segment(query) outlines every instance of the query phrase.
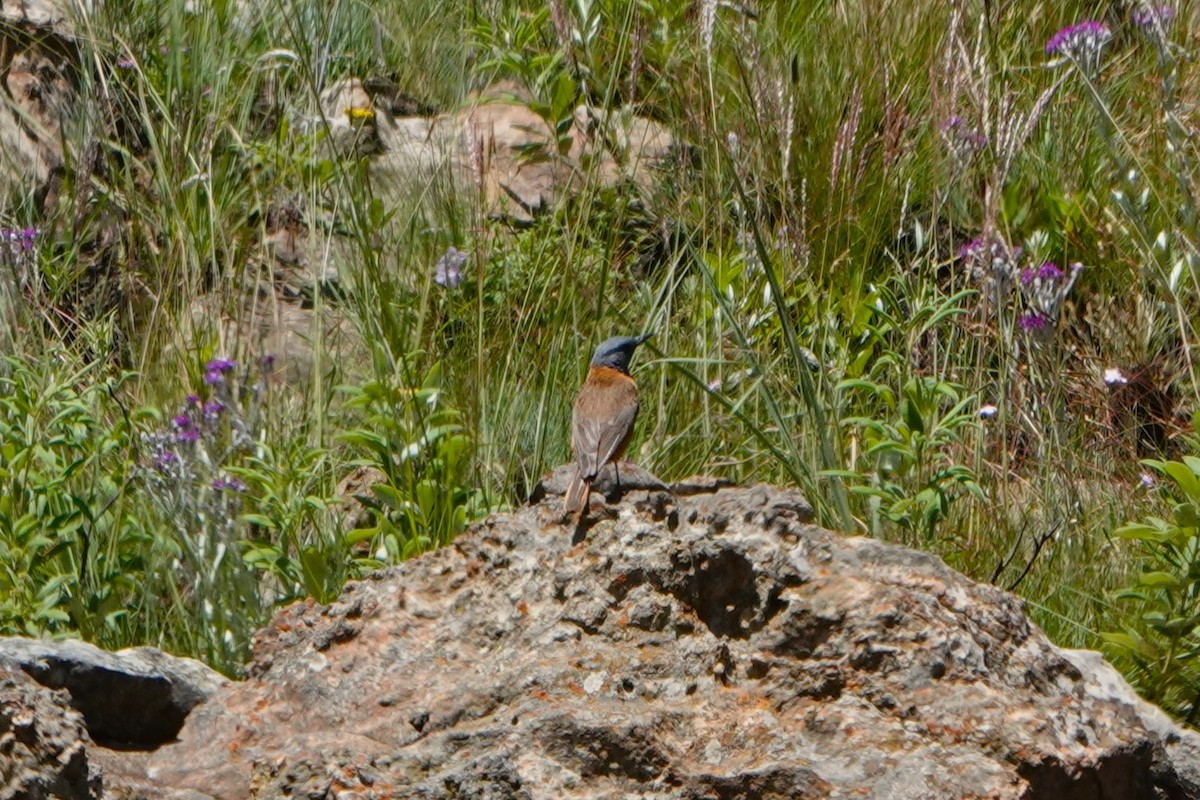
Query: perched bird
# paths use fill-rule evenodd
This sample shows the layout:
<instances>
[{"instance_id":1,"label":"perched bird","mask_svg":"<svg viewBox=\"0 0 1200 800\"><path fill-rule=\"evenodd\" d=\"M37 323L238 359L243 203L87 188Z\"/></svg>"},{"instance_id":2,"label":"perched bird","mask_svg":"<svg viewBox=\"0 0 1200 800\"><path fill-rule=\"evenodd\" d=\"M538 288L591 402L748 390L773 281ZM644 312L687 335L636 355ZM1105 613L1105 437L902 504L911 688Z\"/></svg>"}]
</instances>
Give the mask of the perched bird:
<instances>
[{"instance_id":1,"label":"perched bird","mask_svg":"<svg viewBox=\"0 0 1200 800\"><path fill-rule=\"evenodd\" d=\"M577 524L588 507L592 483L606 464L617 462L625 452L631 438L639 408L637 385L628 371L635 349L649 338L650 333L637 337L620 336L607 339L597 347L591 360L588 374L574 404L572 422L572 441L577 463L577 469L568 487L564 502L564 510L568 513L578 513Z\"/></svg>"}]
</instances>

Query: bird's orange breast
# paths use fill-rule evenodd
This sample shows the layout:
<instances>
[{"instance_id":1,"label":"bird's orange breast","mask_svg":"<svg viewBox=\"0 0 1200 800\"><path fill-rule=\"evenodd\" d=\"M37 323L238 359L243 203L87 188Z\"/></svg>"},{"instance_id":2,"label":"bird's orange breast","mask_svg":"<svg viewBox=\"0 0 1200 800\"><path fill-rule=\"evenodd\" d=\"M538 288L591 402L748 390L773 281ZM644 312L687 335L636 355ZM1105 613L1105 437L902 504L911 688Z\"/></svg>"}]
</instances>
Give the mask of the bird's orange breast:
<instances>
[{"instance_id":1,"label":"bird's orange breast","mask_svg":"<svg viewBox=\"0 0 1200 800\"><path fill-rule=\"evenodd\" d=\"M632 377L614 368L605 366L595 366L590 368L584 385L599 388L632 384L636 385Z\"/></svg>"}]
</instances>

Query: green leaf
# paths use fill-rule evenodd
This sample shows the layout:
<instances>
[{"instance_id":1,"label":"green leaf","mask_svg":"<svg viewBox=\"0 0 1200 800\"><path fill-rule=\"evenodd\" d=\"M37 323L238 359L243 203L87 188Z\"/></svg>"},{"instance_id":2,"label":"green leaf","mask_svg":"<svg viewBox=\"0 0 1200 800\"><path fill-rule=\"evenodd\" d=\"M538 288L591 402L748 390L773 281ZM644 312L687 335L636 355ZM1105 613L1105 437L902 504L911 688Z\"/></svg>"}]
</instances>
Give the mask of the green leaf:
<instances>
[{"instance_id":1,"label":"green leaf","mask_svg":"<svg viewBox=\"0 0 1200 800\"><path fill-rule=\"evenodd\" d=\"M1152 588L1175 589L1183 585L1183 582L1175 575L1167 572L1159 571L1153 571L1142 574L1138 576L1138 581L1140 585Z\"/></svg>"},{"instance_id":2,"label":"green leaf","mask_svg":"<svg viewBox=\"0 0 1200 800\"><path fill-rule=\"evenodd\" d=\"M910 399L902 403L902 416L905 423L911 431L924 433L925 429L925 422L916 403Z\"/></svg>"},{"instance_id":3,"label":"green leaf","mask_svg":"<svg viewBox=\"0 0 1200 800\"><path fill-rule=\"evenodd\" d=\"M1129 633L1103 632L1100 635L1103 640L1115 646L1135 652L1147 658L1154 658L1157 654L1155 649L1140 637Z\"/></svg>"},{"instance_id":4,"label":"green leaf","mask_svg":"<svg viewBox=\"0 0 1200 800\"><path fill-rule=\"evenodd\" d=\"M378 499L384 504L397 511L406 511L410 505L410 501L405 497L394 487L388 484L382 483L378 483L373 485L371 490Z\"/></svg>"},{"instance_id":5,"label":"green leaf","mask_svg":"<svg viewBox=\"0 0 1200 800\"><path fill-rule=\"evenodd\" d=\"M1174 520L1177 526L1181 528L1197 528L1200 523L1198 519L1196 505L1193 503L1183 503L1176 506L1174 510Z\"/></svg>"},{"instance_id":6,"label":"green leaf","mask_svg":"<svg viewBox=\"0 0 1200 800\"><path fill-rule=\"evenodd\" d=\"M1181 462L1169 461L1162 464L1163 471L1178 485L1188 499L1194 502L1200 502L1200 480L1188 465Z\"/></svg>"},{"instance_id":7,"label":"green leaf","mask_svg":"<svg viewBox=\"0 0 1200 800\"><path fill-rule=\"evenodd\" d=\"M247 513L241 515L241 519L248 524L257 526L272 530L277 530L279 526L276 521L264 515L255 513Z\"/></svg>"},{"instance_id":8,"label":"green leaf","mask_svg":"<svg viewBox=\"0 0 1200 800\"><path fill-rule=\"evenodd\" d=\"M1130 523L1115 530L1113 534L1120 538L1153 542L1166 542L1170 537L1165 524L1160 520L1155 520L1148 523Z\"/></svg>"}]
</instances>

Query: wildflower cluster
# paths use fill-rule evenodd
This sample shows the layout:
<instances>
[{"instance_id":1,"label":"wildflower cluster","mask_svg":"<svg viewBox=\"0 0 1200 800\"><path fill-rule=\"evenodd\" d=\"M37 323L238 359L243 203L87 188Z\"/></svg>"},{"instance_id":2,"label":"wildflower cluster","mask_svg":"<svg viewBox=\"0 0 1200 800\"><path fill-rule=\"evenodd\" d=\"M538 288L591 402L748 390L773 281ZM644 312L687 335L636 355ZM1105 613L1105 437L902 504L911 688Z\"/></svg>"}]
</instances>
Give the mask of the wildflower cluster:
<instances>
[{"instance_id":1,"label":"wildflower cluster","mask_svg":"<svg viewBox=\"0 0 1200 800\"><path fill-rule=\"evenodd\" d=\"M157 430L142 435L146 455L138 470L147 493L160 508L173 531L179 554L176 563L181 590L187 595L205 598L223 598L216 607L206 600L205 612L214 635L213 653L234 653L245 636L246 609L259 601L253 575L234 548L246 537L241 516L248 486L235 474L235 467L255 448L271 358L262 359L258 378L251 386L248 371L239 375L237 362L218 357L204 365L202 394L188 394L177 411Z\"/></svg>"},{"instance_id":2,"label":"wildflower cluster","mask_svg":"<svg viewBox=\"0 0 1200 800\"><path fill-rule=\"evenodd\" d=\"M961 248L958 256L965 261L970 277L978 284L991 309L1001 313L1008 308L1013 288L1019 287L1019 306L1024 310L1017 318L1017 324L1023 330L1031 332L1051 328L1057 320L1061 306L1072 289L1082 265L1074 263L1065 271L1052 262L1047 261L1037 266L1020 267L1024 251L1019 247L1011 247L1000 239L975 239Z\"/></svg>"},{"instance_id":3,"label":"wildflower cluster","mask_svg":"<svg viewBox=\"0 0 1200 800\"><path fill-rule=\"evenodd\" d=\"M988 145L988 137L965 122L961 116L955 115L942 124L941 129L942 138L953 157L955 162L960 170L969 164L973 156Z\"/></svg>"},{"instance_id":4,"label":"wildflower cluster","mask_svg":"<svg viewBox=\"0 0 1200 800\"><path fill-rule=\"evenodd\" d=\"M1000 238L978 238L961 247L958 254L960 259L966 262L968 273L974 282L980 285L982 293L992 309L1002 308L1019 273L1019 262L1023 253L1021 247L1011 247Z\"/></svg>"},{"instance_id":5,"label":"wildflower cluster","mask_svg":"<svg viewBox=\"0 0 1200 800\"><path fill-rule=\"evenodd\" d=\"M16 269L18 279L24 280L28 267L32 262L36 254L35 249L37 240L40 236L40 231L35 227L29 227L20 229L12 228L0 229L0 255L6 263Z\"/></svg>"},{"instance_id":6,"label":"wildflower cluster","mask_svg":"<svg viewBox=\"0 0 1200 800\"><path fill-rule=\"evenodd\" d=\"M1147 2L1143 2L1130 13L1131 20L1153 43L1158 50L1160 55L1164 59L1168 57L1168 31L1176 15L1174 8L1168 5L1153 5Z\"/></svg>"},{"instance_id":7,"label":"wildflower cluster","mask_svg":"<svg viewBox=\"0 0 1200 800\"><path fill-rule=\"evenodd\" d=\"M1111 39L1111 33L1106 25L1096 20L1087 20L1065 27L1054 34L1048 41L1045 48L1047 54L1069 61L1080 67L1086 75L1092 76L1098 73L1103 46Z\"/></svg>"},{"instance_id":8,"label":"wildflower cluster","mask_svg":"<svg viewBox=\"0 0 1200 800\"><path fill-rule=\"evenodd\" d=\"M237 363L228 359L216 358L205 364L204 379L209 396L189 395L164 428L142 436L150 458L143 465L142 474L149 493L161 505L175 525L179 536L198 553L209 553L217 543L227 544L234 539L245 485L226 470L254 443L269 359L262 361L263 374L251 391L239 391L235 383Z\"/></svg>"},{"instance_id":9,"label":"wildflower cluster","mask_svg":"<svg viewBox=\"0 0 1200 800\"><path fill-rule=\"evenodd\" d=\"M461 270L467 259L467 254L458 250L451 245L447 250L438 260L435 265L434 282L441 286L449 288L455 288L462 282L463 278Z\"/></svg>"},{"instance_id":10,"label":"wildflower cluster","mask_svg":"<svg viewBox=\"0 0 1200 800\"><path fill-rule=\"evenodd\" d=\"M1023 330L1030 331L1042 330L1053 326L1057 318L1061 306L1074 284L1082 265L1077 263L1071 265L1067 271L1062 270L1055 263L1046 261L1038 268L1028 267L1021 272L1021 289L1025 302L1026 312L1018 318L1018 323Z\"/></svg>"},{"instance_id":11,"label":"wildflower cluster","mask_svg":"<svg viewBox=\"0 0 1200 800\"><path fill-rule=\"evenodd\" d=\"M0 229L0 240L6 247L9 252L22 252L26 253L33 250L35 242L41 232L34 226L21 229Z\"/></svg>"},{"instance_id":12,"label":"wildflower cluster","mask_svg":"<svg viewBox=\"0 0 1200 800\"><path fill-rule=\"evenodd\" d=\"M1170 5L1152 5L1144 2L1139 8L1135 8L1131 13L1131 19L1136 26L1143 29L1167 28L1176 16L1175 10Z\"/></svg>"}]
</instances>

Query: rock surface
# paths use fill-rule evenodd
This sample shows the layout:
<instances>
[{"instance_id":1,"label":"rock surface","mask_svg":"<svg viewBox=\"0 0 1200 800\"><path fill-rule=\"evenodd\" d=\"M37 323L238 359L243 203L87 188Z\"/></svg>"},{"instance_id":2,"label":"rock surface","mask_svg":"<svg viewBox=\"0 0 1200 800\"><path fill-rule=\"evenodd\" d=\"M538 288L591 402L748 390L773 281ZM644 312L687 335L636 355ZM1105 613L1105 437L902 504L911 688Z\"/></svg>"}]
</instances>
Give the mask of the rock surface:
<instances>
[{"instance_id":1,"label":"rock surface","mask_svg":"<svg viewBox=\"0 0 1200 800\"><path fill-rule=\"evenodd\" d=\"M151 749L173 739L191 710L228 683L227 679L200 662L170 655L151 647L132 648L112 653L84 642L72 640L57 642L0 636L0 669L23 672L46 688L65 690L72 707L81 713L92 739L120 746Z\"/></svg>"},{"instance_id":2,"label":"rock surface","mask_svg":"<svg viewBox=\"0 0 1200 800\"><path fill-rule=\"evenodd\" d=\"M42 687L22 673L0 668L0 799L41 800L48 797L63 800L91 800L101 795L100 776L90 768L88 756L89 739L80 713L67 707L67 694Z\"/></svg>"},{"instance_id":3,"label":"rock surface","mask_svg":"<svg viewBox=\"0 0 1200 800\"><path fill-rule=\"evenodd\" d=\"M594 520L575 545L550 486L540 503L486 520L445 548L351 585L331 607L303 603L282 611L259 635L248 681L225 688L191 714L177 741L151 756L148 775L165 790L215 797L480 798L910 798L1140 799L1200 797L1200 736L1179 729L1146 704L1095 654L1059 650L1027 619L1017 598L954 573L936 558L868 539L845 538L807 524L809 506L797 493L764 487L732 488L697 480L692 495L677 497L658 489L633 490Z\"/></svg>"},{"instance_id":4,"label":"rock surface","mask_svg":"<svg viewBox=\"0 0 1200 800\"><path fill-rule=\"evenodd\" d=\"M89 12L92 3L63 0L0 0L0 72L6 97L0 105L0 161L5 169L0 172L0 191L25 193L44 186L54 170L63 164L63 124L72 118L77 97L73 74L76 59L73 16Z\"/></svg>"},{"instance_id":5,"label":"rock surface","mask_svg":"<svg viewBox=\"0 0 1200 800\"><path fill-rule=\"evenodd\" d=\"M547 122L530 108L528 95L512 85L500 84L480 93L456 113L419 116L398 116L362 80L348 79L332 85L321 97L322 120L310 127L326 132L339 152L371 156L371 170L375 184L400 191L435 179L440 170L448 169L456 191L466 196L479 196L488 214L526 224L586 185L610 187L624 183L638 190L648 190L674 155L677 143L668 129L627 109L613 111L582 105L574 110L573 118L557 141Z\"/></svg>"}]
</instances>

